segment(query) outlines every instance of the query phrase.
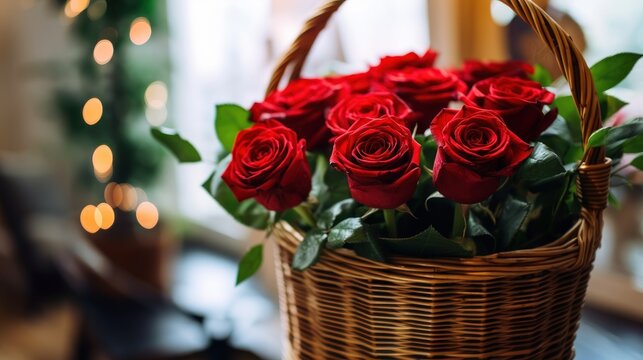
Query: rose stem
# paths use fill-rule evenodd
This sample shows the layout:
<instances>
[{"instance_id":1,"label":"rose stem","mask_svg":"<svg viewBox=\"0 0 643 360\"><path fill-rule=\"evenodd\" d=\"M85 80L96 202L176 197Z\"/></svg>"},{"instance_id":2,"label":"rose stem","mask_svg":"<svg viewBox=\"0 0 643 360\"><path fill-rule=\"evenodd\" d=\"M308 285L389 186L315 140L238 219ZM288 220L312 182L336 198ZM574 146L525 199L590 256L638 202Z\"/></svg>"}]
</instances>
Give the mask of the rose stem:
<instances>
[{"instance_id":1,"label":"rose stem","mask_svg":"<svg viewBox=\"0 0 643 360\"><path fill-rule=\"evenodd\" d=\"M384 217L388 232L389 237L397 237L397 229L395 217L395 209L383 209L383 211Z\"/></svg>"},{"instance_id":2,"label":"rose stem","mask_svg":"<svg viewBox=\"0 0 643 360\"><path fill-rule=\"evenodd\" d=\"M302 205L297 206L292 209L298 214L302 221L308 225L313 228L316 228L316 222L311 212L310 213L310 209Z\"/></svg>"}]
</instances>

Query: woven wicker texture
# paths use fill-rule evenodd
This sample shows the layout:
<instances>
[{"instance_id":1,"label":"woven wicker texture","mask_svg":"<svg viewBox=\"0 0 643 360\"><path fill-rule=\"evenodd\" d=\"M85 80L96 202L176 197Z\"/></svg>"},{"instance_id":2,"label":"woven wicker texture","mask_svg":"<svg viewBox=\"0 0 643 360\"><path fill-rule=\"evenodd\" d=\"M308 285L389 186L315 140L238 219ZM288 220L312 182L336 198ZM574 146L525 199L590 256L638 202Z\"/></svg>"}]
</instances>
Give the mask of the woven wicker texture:
<instances>
[{"instance_id":1,"label":"woven wicker texture","mask_svg":"<svg viewBox=\"0 0 643 360\"><path fill-rule=\"evenodd\" d=\"M426 259L395 257L387 264L370 261L345 250L326 251L316 265L304 272L293 271L290 266L297 245L302 239L302 234L285 223L278 224L274 232L278 247L276 262L285 339L284 359L573 359L573 344L595 252L599 245L602 226L602 211L606 205L610 168L602 148L586 149L583 163L579 166L578 191L582 206L580 219L563 237L543 247L465 259ZM581 118L584 142L601 125L598 101L590 72L582 56L567 33L550 17L530 0L502 0L530 25L551 50L569 83ZM291 80L298 78L306 57L316 37L344 0L333 0L326 2L305 24L300 34L275 69L267 91L275 90L288 70Z\"/></svg>"}]
</instances>

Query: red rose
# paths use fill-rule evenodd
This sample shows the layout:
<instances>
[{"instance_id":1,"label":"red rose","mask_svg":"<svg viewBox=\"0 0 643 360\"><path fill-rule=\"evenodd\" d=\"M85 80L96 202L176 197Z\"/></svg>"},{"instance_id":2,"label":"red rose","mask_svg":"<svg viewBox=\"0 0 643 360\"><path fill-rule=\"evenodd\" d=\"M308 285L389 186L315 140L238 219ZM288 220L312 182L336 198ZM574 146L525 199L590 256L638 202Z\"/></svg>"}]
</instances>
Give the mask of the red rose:
<instances>
[{"instance_id":1,"label":"red rose","mask_svg":"<svg viewBox=\"0 0 643 360\"><path fill-rule=\"evenodd\" d=\"M353 95L346 98L341 101L327 114L326 125L335 136L339 136L348 130L354 122L362 118L373 119L378 119L384 117L392 117L406 126L410 125L405 121L412 110L397 96L389 92L375 92L370 94Z\"/></svg>"},{"instance_id":2,"label":"red rose","mask_svg":"<svg viewBox=\"0 0 643 360\"><path fill-rule=\"evenodd\" d=\"M325 125L325 114L337 101L348 93L348 87L344 82L332 83L322 79L300 79L292 82L284 89L275 91L269 94L263 102L253 104L250 110L252 120L256 122L275 119L296 132L299 138L306 139L309 148L318 148L326 145L330 137L330 132Z\"/></svg>"},{"instance_id":3,"label":"red rose","mask_svg":"<svg viewBox=\"0 0 643 360\"><path fill-rule=\"evenodd\" d=\"M531 155L532 148L508 129L504 122L496 112L465 106L461 110L445 109L436 117L431 125L431 132L434 137L438 147L433 169L433 180L437 190L446 197L459 203L470 204L479 202L485 199L495 192L505 177L511 176L516 170L520 163Z\"/></svg>"},{"instance_id":4,"label":"red rose","mask_svg":"<svg viewBox=\"0 0 643 360\"><path fill-rule=\"evenodd\" d=\"M281 211L291 208L306 200L311 190L311 175L305 152L305 140L298 140L295 132L274 120L267 120L256 124L250 128L240 131L236 138L232 151L232 159L222 176L223 181L228 185L239 202L253 197L268 210Z\"/></svg>"},{"instance_id":5,"label":"red rose","mask_svg":"<svg viewBox=\"0 0 643 360\"><path fill-rule=\"evenodd\" d=\"M364 94L370 91L373 80L371 74L368 72L359 73L346 75L337 76L326 78L326 80L334 84L339 83L346 83L349 88L351 93L356 94Z\"/></svg>"},{"instance_id":6,"label":"red rose","mask_svg":"<svg viewBox=\"0 0 643 360\"><path fill-rule=\"evenodd\" d=\"M469 86L471 86L477 82L495 76L511 76L525 78L529 78L529 75L533 74L534 70L533 66L527 63L520 61L492 62L483 62L475 60L464 61L462 70L458 72L460 77Z\"/></svg>"},{"instance_id":7,"label":"red rose","mask_svg":"<svg viewBox=\"0 0 643 360\"><path fill-rule=\"evenodd\" d=\"M391 117L383 117L379 119L361 118L354 123L348 131L336 138L330 160L331 165L341 171L346 173L351 194L355 200L369 207L383 209L393 209L402 205L411 198L416 188L420 175L419 167L421 147L413 138L410 130Z\"/></svg>"},{"instance_id":8,"label":"red rose","mask_svg":"<svg viewBox=\"0 0 643 360\"><path fill-rule=\"evenodd\" d=\"M458 94L467 90L466 84L459 80L457 76L449 72L434 68L405 68L407 69L387 73L382 80L382 86L397 95L409 105L414 112L413 119L418 126L418 132L422 133L428 128L432 120L442 109L447 107L450 101L457 100Z\"/></svg>"},{"instance_id":9,"label":"red rose","mask_svg":"<svg viewBox=\"0 0 643 360\"><path fill-rule=\"evenodd\" d=\"M428 68L433 67L437 54L434 50L429 49L421 56L420 56L414 52L410 52L404 55L396 56L386 56L380 59L380 63L376 66L372 66L369 71L375 78L379 78L388 72L396 70L401 70L408 67L421 68Z\"/></svg>"},{"instance_id":10,"label":"red rose","mask_svg":"<svg viewBox=\"0 0 643 360\"><path fill-rule=\"evenodd\" d=\"M470 106L493 110L499 113L511 131L527 142L535 141L542 132L550 126L557 116L557 110L549 111L546 115L542 112L544 105L553 103L555 95L542 87L539 83L533 81L508 77L494 77L476 83L466 97L461 97L462 102Z\"/></svg>"}]
</instances>

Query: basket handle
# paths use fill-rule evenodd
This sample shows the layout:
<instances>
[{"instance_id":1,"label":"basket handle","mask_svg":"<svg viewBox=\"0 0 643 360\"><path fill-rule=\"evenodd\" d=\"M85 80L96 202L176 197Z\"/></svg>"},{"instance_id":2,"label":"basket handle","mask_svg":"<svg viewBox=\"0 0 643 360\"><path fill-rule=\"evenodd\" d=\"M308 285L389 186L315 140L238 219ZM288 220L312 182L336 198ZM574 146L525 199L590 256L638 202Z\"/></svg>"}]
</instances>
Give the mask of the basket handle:
<instances>
[{"instance_id":1,"label":"basket handle","mask_svg":"<svg viewBox=\"0 0 643 360\"><path fill-rule=\"evenodd\" d=\"M605 157L604 147L586 147L590 134L601 127L601 115L598 98L591 73L582 55L567 32L541 8L531 0L501 0L529 25L554 54L559 67L569 84L573 98L581 120L581 129L584 151L583 159L580 165L577 191L583 207L581 214L582 222L578 237L579 255L575 266L584 266L591 262L594 253L600 242L600 233L602 226L602 211L606 206L609 183L610 163ZM289 82L299 77L305 60L319 33L323 30L331 16L346 0L327 0L305 23L303 28L288 50L278 62L272 74L266 93L277 89L287 69L291 67Z\"/></svg>"}]
</instances>

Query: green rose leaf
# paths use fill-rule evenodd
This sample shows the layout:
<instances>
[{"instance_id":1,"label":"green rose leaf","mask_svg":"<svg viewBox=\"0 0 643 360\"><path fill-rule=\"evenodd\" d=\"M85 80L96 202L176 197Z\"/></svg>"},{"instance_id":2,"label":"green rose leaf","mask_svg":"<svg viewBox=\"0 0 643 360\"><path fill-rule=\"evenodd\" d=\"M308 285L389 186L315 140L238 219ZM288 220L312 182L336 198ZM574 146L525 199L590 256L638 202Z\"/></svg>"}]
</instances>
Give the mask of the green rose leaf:
<instances>
[{"instance_id":1,"label":"green rose leaf","mask_svg":"<svg viewBox=\"0 0 643 360\"><path fill-rule=\"evenodd\" d=\"M631 141L630 145L630 149L636 145L631 145L637 141L635 139L643 133L643 121L640 117L629 121L617 127L608 128L608 133L605 139L599 139L606 147L606 152L607 156L613 159L621 157L624 150L624 146Z\"/></svg>"},{"instance_id":2,"label":"green rose leaf","mask_svg":"<svg viewBox=\"0 0 643 360\"><path fill-rule=\"evenodd\" d=\"M462 205L458 204L455 204L454 209L453 216L452 229L451 238L457 239L461 238L465 235L466 225L464 214L462 210Z\"/></svg>"},{"instance_id":3,"label":"green rose leaf","mask_svg":"<svg viewBox=\"0 0 643 360\"><path fill-rule=\"evenodd\" d=\"M317 224L320 228L325 229L330 229L335 223L339 219L340 219L351 211L355 208L356 204L353 199L347 199L339 202L333 205L319 215L317 220ZM331 241L329 238L329 244Z\"/></svg>"},{"instance_id":4,"label":"green rose leaf","mask_svg":"<svg viewBox=\"0 0 643 360\"><path fill-rule=\"evenodd\" d=\"M553 81L552 77L548 70L543 67L539 64L534 65L534 72L532 76L531 77L532 80L538 82L544 87L550 86Z\"/></svg>"},{"instance_id":5,"label":"green rose leaf","mask_svg":"<svg viewBox=\"0 0 643 360\"><path fill-rule=\"evenodd\" d=\"M303 240L299 245L293 258L292 267L296 270L304 270L315 264L319 258L323 247L327 239L327 235L321 230L312 230L307 232Z\"/></svg>"},{"instance_id":6,"label":"green rose leaf","mask_svg":"<svg viewBox=\"0 0 643 360\"><path fill-rule=\"evenodd\" d=\"M239 264L237 274L236 285L238 285L256 273L259 269L262 263L263 257L263 244L259 244L252 247L242 258Z\"/></svg>"},{"instance_id":7,"label":"green rose leaf","mask_svg":"<svg viewBox=\"0 0 643 360\"><path fill-rule=\"evenodd\" d=\"M347 243L354 243L367 241L365 227L360 218L356 218L347 218L336 225L328 232L328 247L332 249L343 247Z\"/></svg>"},{"instance_id":8,"label":"green rose leaf","mask_svg":"<svg viewBox=\"0 0 643 360\"><path fill-rule=\"evenodd\" d=\"M253 199L249 199L239 202L227 185L222 179L221 176L231 161L231 155L229 155L218 164L217 169L203 184L202 187L234 218L239 222L249 227L261 230L267 229L270 222L270 212Z\"/></svg>"},{"instance_id":9,"label":"green rose leaf","mask_svg":"<svg viewBox=\"0 0 643 360\"><path fill-rule=\"evenodd\" d=\"M604 127L606 128L601 128L593 132L590 136L587 145L590 147L597 147L605 145L606 141L607 141L608 135L612 128L608 127Z\"/></svg>"},{"instance_id":10,"label":"green rose leaf","mask_svg":"<svg viewBox=\"0 0 643 360\"><path fill-rule=\"evenodd\" d=\"M600 104L602 115L602 119L605 120L609 118L623 107L628 104L628 103L620 99L610 95L605 94L601 99Z\"/></svg>"},{"instance_id":11,"label":"green rose leaf","mask_svg":"<svg viewBox=\"0 0 643 360\"><path fill-rule=\"evenodd\" d=\"M352 245L354 252L358 255L375 261L382 262L386 262L386 258L381 246L378 236L379 232L375 226L371 225L364 225L364 230L363 232L365 237L364 240L366 241L357 242Z\"/></svg>"},{"instance_id":12,"label":"green rose leaf","mask_svg":"<svg viewBox=\"0 0 643 360\"><path fill-rule=\"evenodd\" d=\"M440 234L436 229L432 226L411 237L403 238L382 238L381 240L384 246L397 253L411 256L422 257L470 257L474 256L474 252L472 248L459 241L449 239Z\"/></svg>"},{"instance_id":13,"label":"green rose leaf","mask_svg":"<svg viewBox=\"0 0 643 360\"><path fill-rule=\"evenodd\" d=\"M510 196L508 196L504 203L501 214L497 219L497 226L496 237L501 251L509 248L515 235L517 234L528 215L531 209L530 204Z\"/></svg>"},{"instance_id":14,"label":"green rose leaf","mask_svg":"<svg viewBox=\"0 0 643 360\"><path fill-rule=\"evenodd\" d=\"M533 190L537 190L544 185L563 176L567 172L560 159L556 153L543 143L538 142L535 145L531 155L523 162L514 176L514 179L520 182L524 182L526 186Z\"/></svg>"},{"instance_id":15,"label":"green rose leaf","mask_svg":"<svg viewBox=\"0 0 643 360\"><path fill-rule=\"evenodd\" d=\"M620 53L604 58L590 68L592 74L597 92L600 93L612 88L624 80L631 71L636 63L643 55L635 53Z\"/></svg>"},{"instance_id":16,"label":"green rose leaf","mask_svg":"<svg viewBox=\"0 0 643 360\"><path fill-rule=\"evenodd\" d=\"M312 177L312 187L310 195L315 198L319 200L322 196L322 195L328 191L328 186L325 184L324 179L328 166L328 161L324 155L316 155L313 163L314 167L310 167L314 169Z\"/></svg>"},{"instance_id":17,"label":"green rose leaf","mask_svg":"<svg viewBox=\"0 0 643 360\"><path fill-rule=\"evenodd\" d=\"M638 156L630 162L630 165L638 169L643 171L643 155L640 155Z\"/></svg>"},{"instance_id":18,"label":"green rose leaf","mask_svg":"<svg viewBox=\"0 0 643 360\"><path fill-rule=\"evenodd\" d=\"M215 130L218 138L225 150L231 153L235 139L239 131L249 128L252 124L249 120L249 112L240 106L235 104L221 104L216 105L215 118Z\"/></svg>"},{"instance_id":19,"label":"green rose leaf","mask_svg":"<svg viewBox=\"0 0 643 360\"><path fill-rule=\"evenodd\" d=\"M581 138L581 128L580 117L576 107L576 105L571 95L566 96L558 96L554 101L551 106L553 108L558 108L559 115L564 119L567 126L572 137L575 142L580 142Z\"/></svg>"},{"instance_id":20,"label":"green rose leaf","mask_svg":"<svg viewBox=\"0 0 643 360\"><path fill-rule=\"evenodd\" d=\"M623 143L623 152L626 153L636 153L643 152L643 134L640 134L636 136L627 140Z\"/></svg>"},{"instance_id":21,"label":"green rose leaf","mask_svg":"<svg viewBox=\"0 0 643 360\"><path fill-rule=\"evenodd\" d=\"M175 130L163 127L150 129L152 137L167 148L177 159L180 163L197 162L201 161L201 157L195 147L189 142L180 136Z\"/></svg>"}]
</instances>

